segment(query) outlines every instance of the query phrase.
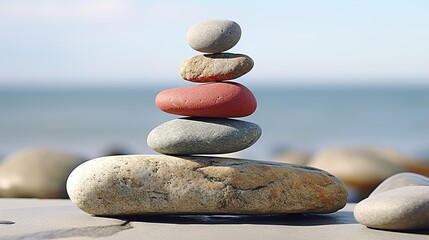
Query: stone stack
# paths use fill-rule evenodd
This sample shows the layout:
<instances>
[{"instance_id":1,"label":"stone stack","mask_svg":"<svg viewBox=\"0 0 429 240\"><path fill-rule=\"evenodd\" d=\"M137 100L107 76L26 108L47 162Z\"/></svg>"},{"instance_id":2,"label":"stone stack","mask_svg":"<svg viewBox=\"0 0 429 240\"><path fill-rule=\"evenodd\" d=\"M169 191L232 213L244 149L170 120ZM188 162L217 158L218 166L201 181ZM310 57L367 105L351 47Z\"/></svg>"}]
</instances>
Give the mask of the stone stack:
<instances>
[{"instance_id":1,"label":"stone stack","mask_svg":"<svg viewBox=\"0 0 429 240\"><path fill-rule=\"evenodd\" d=\"M152 130L148 137L148 145L162 155L129 155L104 157L91 160L77 167L70 175L67 182L67 191L73 203L87 213L98 215L159 214L267 214L290 213L327 213L339 210L347 203L347 192L341 181L327 172L314 168L295 165L252 160L209 156L194 156L198 154L214 154L231 153L247 148L257 141L261 134L261 128L256 124L231 118L248 116L256 110L256 100L250 90L240 84L227 81L238 78L251 70L254 61L249 57L241 54L221 53L231 48L238 42L241 34L240 27L234 22L226 20L210 20L193 26L188 33L188 42L193 49L211 54L194 56L182 63L179 70L184 79L194 82L207 84L161 91L156 98L156 104L162 110L172 114L189 116L164 123Z\"/></svg>"},{"instance_id":2,"label":"stone stack","mask_svg":"<svg viewBox=\"0 0 429 240\"><path fill-rule=\"evenodd\" d=\"M172 114L186 116L186 118L176 119L165 123L155 128L148 136L148 145L154 150L162 154L177 155L206 154L220 154L236 152L247 148L255 143L261 135L261 128L254 123L238 120L228 119L233 118L249 116L256 110L257 103L255 97L249 89L239 83L228 81L238 78L251 70L254 64L251 58L243 54L224 53L237 44L241 36L241 28L237 23L227 20L208 20L192 26L187 35L188 44L197 51L210 54L192 56L180 64L179 71L183 79L202 85L164 90L158 94L155 101L158 108L165 112Z\"/></svg>"}]
</instances>

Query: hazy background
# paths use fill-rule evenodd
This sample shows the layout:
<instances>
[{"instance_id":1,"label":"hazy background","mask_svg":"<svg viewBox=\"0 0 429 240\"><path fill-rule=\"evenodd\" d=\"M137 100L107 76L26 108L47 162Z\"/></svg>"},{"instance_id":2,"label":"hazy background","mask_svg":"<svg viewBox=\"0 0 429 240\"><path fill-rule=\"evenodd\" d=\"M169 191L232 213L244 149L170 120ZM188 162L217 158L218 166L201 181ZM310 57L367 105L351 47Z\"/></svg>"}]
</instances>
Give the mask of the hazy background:
<instances>
[{"instance_id":1,"label":"hazy background","mask_svg":"<svg viewBox=\"0 0 429 240\"><path fill-rule=\"evenodd\" d=\"M262 85L329 83L352 84L373 83L396 84L427 83L429 76L429 2L424 0L332 1L232 1L226 0L210 1L173 1L87 0L62 1L46 0L1 0L0 5L0 86L69 86L96 86L137 84L145 86L156 84L160 85L183 84L177 72L178 64L184 59L197 53L186 44L186 33L191 25L204 19L228 18L237 21L242 27L242 40L230 51L248 54L255 60L255 69L245 77L245 83Z\"/></svg>"},{"instance_id":2,"label":"hazy background","mask_svg":"<svg viewBox=\"0 0 429 240\"><path fill-rule=\"evenodd\" d=\"M400 1L389 0L369 1L181 1L78 0L72 1L34 0L2 0L0 6L0 154L4 155L21 148L36 145L58 147L90 155L100 154L107 146L123 146L133 152L150 152L145 143L148 132L162 122L175 118L156 109L153 100L159 90L173 87L194 85L181 79L177 71L178 65L185 59L197 53L186 44L186 33L191 25L202 20L225 18L236 21L242 28L242 39L230 52L247 54L255 60L255 69L238 80L253 90L259 103L257 113L245 119L258 123L263 129L263 136L249 151L248 156L269 157L278 149L290 147L313 151L336 144L384 145L417 155L429 154L429 1L422 0Z\"/></svg>"}]
</instances>

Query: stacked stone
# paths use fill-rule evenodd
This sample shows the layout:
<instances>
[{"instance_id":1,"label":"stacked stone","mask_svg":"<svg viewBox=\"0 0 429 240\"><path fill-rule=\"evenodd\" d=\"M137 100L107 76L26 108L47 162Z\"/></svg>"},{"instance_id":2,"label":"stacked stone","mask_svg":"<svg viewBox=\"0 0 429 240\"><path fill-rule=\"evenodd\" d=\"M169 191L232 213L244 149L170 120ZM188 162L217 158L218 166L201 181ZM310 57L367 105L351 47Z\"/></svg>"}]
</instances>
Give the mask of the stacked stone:
<instances>
[{"instance_id":1,"label":"stacked stone","mask_svg":"<svg viewBox=\"0 0 429 240\"><path fill-rule=\"evenodd\" d=\"M326 213L336 211L345 206L347 199L347 192L343 184L331 174L314 168L263 161L210 156L168 156L174 155L213 154L231 153L247 148L257 141L261 134L261 128L256 124L231 118L248 116L256 110L256 100L250 90L238 83L228 81L239 77L252 70L253 62L250 57L240 54L222 53L234 46L240 39L241 31L239 26L234 22L226 20L213 20L200 23L192 27L188 34L188 42L195 50L211 54L194 56L182 63L179 70L185 80L205 84L162 91L156 98L156 104L162 110L168 113L187 116L164 123L152 130L148 137L148 145L162 155L134 155L112 156L93 159L78 166L70 175L67 181L67 191L73 203L87 213L99 215L174 214L264 214L287 213Z\"/></svg>"},{"instance_id":2,"label":"stacked stone","mask_svg":"<svg viewBox=\"0 0 429 240\"><path fill-rule=\"evenodd\" d=\"M162 154L177 155L208 154L220 154L237 152L253 145L259 138L261 134L261 128L254 123L229 118L243 117L251 115L256 109L257 104L256 99L250 90L241 84L229 81L241 77L253 68L254 63L251 58L243 54L236 54L223 52L235 47L241 36L241 27L236 23L229 20L206 20L191 27L187 35L188 44L196 51L210 54L192 56L180 64L179 71L183 79L195 83L204 83L199 85L165 90L158 94L155 101L158 108L167 113L188 117L173 120L160 125L151 131L147 141L150 148Z\"/></svg>"}]
</instances>

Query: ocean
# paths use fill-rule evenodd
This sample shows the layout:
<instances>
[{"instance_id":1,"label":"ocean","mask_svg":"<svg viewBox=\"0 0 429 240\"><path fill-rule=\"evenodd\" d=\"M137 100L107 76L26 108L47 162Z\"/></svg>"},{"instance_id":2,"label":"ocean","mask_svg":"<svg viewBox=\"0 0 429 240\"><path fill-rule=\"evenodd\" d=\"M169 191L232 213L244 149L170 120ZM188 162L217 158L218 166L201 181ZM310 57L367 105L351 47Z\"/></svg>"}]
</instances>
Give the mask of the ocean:
<instances>
[{"instance_id":1,"label":"ocean","mask_svg":"<svg viewBox=\"0 0 429 240\"><path fill-rule=\"evenodd\" d=\"M254 115L241 119L256 123L261 126L263 133L258 142L240 153L243 157L265 160L269 160L278 152L285 149L296 149L311 152L316 152L324 148L334 146L380 146L393 148L415 157L429 159L429 86L385 87L337 87L284 86L280 87L250 87L258 101L258 107ZM179 117L159 111L154 104L155 95L164 88L129 87L131 88L81 89L77 88L69 89L0 89L0 156L4 156L20 149L32 147L46 147L57 148L77 153L90 158L102 155L113 149L120 149L130 153L155 153L147 147L146 138L149 132L159 124Z\"/></svg>"}]
</instances>

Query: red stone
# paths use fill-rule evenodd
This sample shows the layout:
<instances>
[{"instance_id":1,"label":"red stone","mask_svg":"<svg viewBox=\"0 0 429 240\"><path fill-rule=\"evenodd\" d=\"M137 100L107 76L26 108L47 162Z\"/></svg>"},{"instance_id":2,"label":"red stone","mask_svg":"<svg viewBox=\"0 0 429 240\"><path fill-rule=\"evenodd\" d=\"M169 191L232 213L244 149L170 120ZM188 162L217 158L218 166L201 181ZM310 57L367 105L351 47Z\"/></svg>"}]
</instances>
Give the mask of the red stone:
<instances>
[{"instance_id":1,"label":"red stone","mask_svg":"<svg viewBox=\"0 0 429 240\"><path fill-rule=\"evenodd\" d=\"M212 83L195 86L171 89L164 90L158 94L155 100L157 107L163 111L171 114L187 116L202 117L227 118L232 117L243 117L251 115L256 109L257 104L256 99L250 90L241 84L233 82L215 82L217 83Z\"/></svg>"}]
</instances>

